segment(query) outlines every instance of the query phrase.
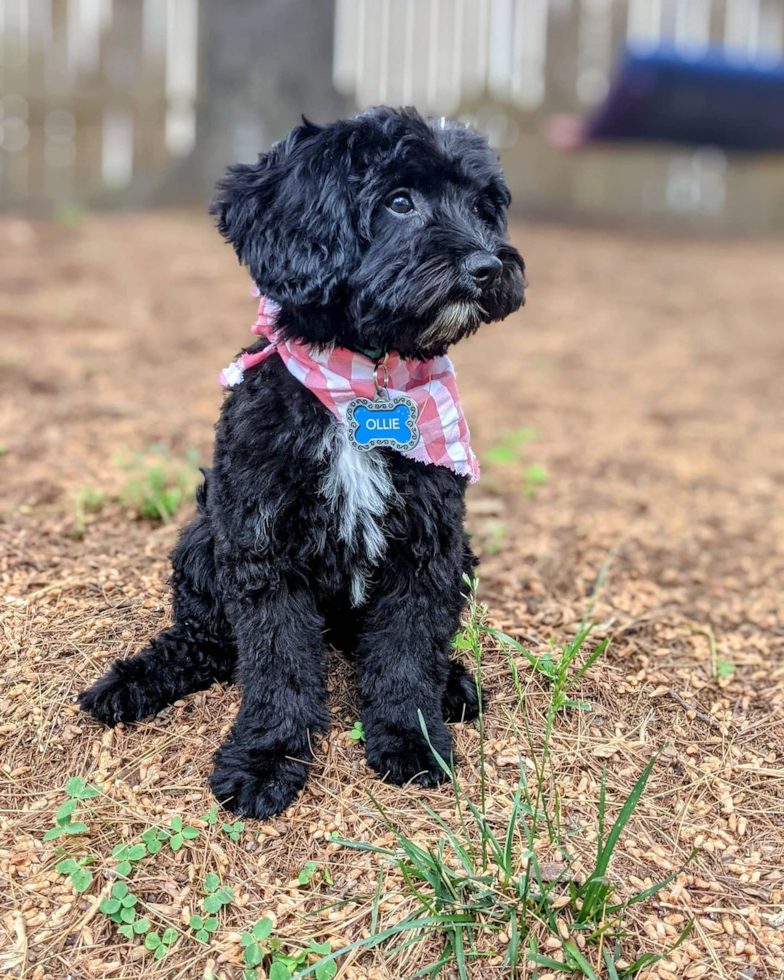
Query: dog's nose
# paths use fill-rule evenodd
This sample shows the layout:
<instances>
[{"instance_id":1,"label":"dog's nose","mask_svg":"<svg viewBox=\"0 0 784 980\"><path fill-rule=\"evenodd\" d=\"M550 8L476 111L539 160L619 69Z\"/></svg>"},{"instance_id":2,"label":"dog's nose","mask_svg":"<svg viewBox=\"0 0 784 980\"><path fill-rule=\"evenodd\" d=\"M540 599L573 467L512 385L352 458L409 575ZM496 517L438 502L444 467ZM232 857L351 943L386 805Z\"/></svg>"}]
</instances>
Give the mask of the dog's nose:
<instances>
[{"instance_id":1,"label":"dog's nose","mask_svg":"<svg viewBox=\"0 0 784 980\"><path fill-rule=\"evenodd\" d=\"M465 261L465 269L480 289L485 290L495 285L499 278L503 267L501 260L488 252L475 252L467 257Z\"/></svg>"}]
</instances>

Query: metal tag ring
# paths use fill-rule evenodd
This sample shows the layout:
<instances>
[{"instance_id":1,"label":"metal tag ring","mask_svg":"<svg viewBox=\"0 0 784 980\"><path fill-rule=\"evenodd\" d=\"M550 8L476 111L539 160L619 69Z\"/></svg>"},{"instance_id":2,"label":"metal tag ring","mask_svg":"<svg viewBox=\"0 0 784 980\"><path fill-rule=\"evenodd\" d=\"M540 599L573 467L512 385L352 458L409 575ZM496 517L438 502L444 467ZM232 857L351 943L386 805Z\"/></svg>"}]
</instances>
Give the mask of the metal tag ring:
<instances>
[{"instance_id":1,"label":"metal tag ring","mask_svg":"<svg viewBox=\"0 0 784 980\"><path fill-rule=\"evenodd\" d=\"M373 372L373 378L376 394L378 396L383 396L387 391L389 384L389 377L388 370L386 366L386 362L388 355L385 355L384 360L375 364ZM383 371L383 382L379 382L379 370Z\"/></svg>"}]
</instances>

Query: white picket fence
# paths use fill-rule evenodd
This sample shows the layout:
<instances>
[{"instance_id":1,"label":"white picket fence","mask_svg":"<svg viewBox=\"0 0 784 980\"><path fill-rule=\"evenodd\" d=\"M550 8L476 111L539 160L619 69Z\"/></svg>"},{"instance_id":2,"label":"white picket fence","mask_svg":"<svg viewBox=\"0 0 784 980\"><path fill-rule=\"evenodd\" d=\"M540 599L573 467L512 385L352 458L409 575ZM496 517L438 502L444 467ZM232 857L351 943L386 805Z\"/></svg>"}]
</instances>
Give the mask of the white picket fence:
<instances>
[{"instance_id":1,"label":"white picket fence","mask_svg":"<svg viewBox=\"0 0 784 980\"><path fill-rule=\"evenodd\" d=\"M605 95L617 50L624 43L649 50L668 43L687 56L703 52L711 41L724 49L731 58L750 61L779 61L782 55L784 7L781 0L336 0L334 84L360 107L382 103L414 105L435 114L458 115L465 106L486 99L524 111L556 106L561 109L591 106Z\"/></svg>"},{"instance_id":2,"label":"white picket fence","mask_svg":"<svg viewBox=\"0 0 784 980\"><path fill-rule=\"evenodd\" d=\"M118 191L129 185L136 171L159 168L172 158L189 154L195 142L198 53L198 0L0 0L0 201L13 203L31 200L68 201L105 190Z\"/></svg>"}]
</instances>

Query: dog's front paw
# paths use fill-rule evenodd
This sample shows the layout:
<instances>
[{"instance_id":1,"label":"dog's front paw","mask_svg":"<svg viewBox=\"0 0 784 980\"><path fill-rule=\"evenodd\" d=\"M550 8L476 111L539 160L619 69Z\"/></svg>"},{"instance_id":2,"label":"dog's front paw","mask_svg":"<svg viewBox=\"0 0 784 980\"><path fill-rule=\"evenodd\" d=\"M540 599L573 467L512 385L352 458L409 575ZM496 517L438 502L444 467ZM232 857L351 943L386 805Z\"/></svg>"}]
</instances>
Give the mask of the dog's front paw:
<instances>
[{"instance_id":1,"label":"dog's front paw","mask_svg":"<svg viewBox=\"0 0 784 980\"><path fill-rule=\"evenodd\" d=\"M385 781L400 785L410 782L424 786L435 786L449 777L433 754L422 733L419 729L407 730L397 730L389 725L379 729L372 725L367 730L366 758L368 763ZM428 733L434 749L447 764L452 764L452 738L446 726L428 725Z\"/></svg>"},{"instance_id":2,"label":"dog's front paw","mask_svg":"<svg viewBox=\"0 0 784 980\"><path fill-rule=\"evenodd\" d=\"M461 662L451 660L449 673L442 703L445 721L452 723L457 722L474 720L478 717L480 710L480 691L483 705L486 700L484 691L477 684L474 678Z\"/></svg>"},{"instance_id":3,"label":"dog's front paw","mask_svg":"<svg viewBox=\"0 0 784 980\"><path fill-rule=\"evenodd\" d=\"M305 785L309 769L304 763L288 757L282 751L260 750L248 750L229 741L217 752L215 768L209 780L211 789L217 799L224 807L241 816L259 819L266 819L280 814L291 804Z\"/></svg>"},{"instance_id":4,"label":"dog's front paw","mask_svg":"<svg viewBox=\"0 0 784 980\"><path fill-rule=\"evenodd\" d=\"M94 684L78 696L80 708L97 720L111 727L121 722L133 722L155 712L149 704L147 693L143 687L127 676L121 661L116 663Z\"/></svg>"}]
</instances>

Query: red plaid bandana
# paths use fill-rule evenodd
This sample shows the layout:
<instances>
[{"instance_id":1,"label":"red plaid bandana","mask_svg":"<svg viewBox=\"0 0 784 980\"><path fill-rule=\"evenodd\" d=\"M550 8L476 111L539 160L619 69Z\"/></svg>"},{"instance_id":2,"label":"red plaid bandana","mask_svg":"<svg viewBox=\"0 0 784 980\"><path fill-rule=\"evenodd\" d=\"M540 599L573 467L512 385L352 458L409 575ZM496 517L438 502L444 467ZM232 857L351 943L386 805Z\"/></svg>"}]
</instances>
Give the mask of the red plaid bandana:
<instances>
[{"instance_id":1,"label":"red plaid bandana","mask_svg":"<svg viewBox=\"0 0 784 980\"><path fill-rule=\"evenodd\" d=\"M419 411L418 424L421 435L419 444L403 454L423 463L445 466L474 483L479 479L479 462L469 446L470 433L460 404L453 364L446 355L424 361L406 360L391 352L386 362L389 382L387 388L390 398L406 395L415 402ZM345 425L348 404L357 397L373 399L376 393L373 375L375 363L369 356L342 348L319 351L299 342L284 340L276 334L275 321L279 308L273 300L261 296L257 322L251 328L253 333L266 337L270 342L266 348L254 354L245 353L220 373L219 380L225 386L234 387L242 382L245 371L277 353L290 373L303 384Z\"/></svg>"}]
</instances>

